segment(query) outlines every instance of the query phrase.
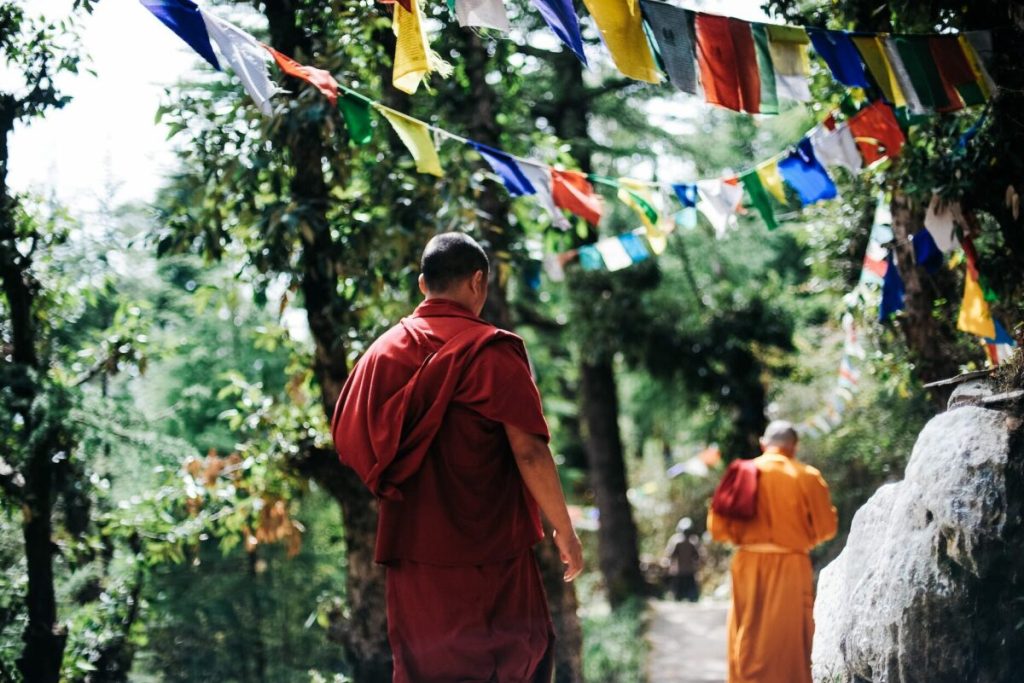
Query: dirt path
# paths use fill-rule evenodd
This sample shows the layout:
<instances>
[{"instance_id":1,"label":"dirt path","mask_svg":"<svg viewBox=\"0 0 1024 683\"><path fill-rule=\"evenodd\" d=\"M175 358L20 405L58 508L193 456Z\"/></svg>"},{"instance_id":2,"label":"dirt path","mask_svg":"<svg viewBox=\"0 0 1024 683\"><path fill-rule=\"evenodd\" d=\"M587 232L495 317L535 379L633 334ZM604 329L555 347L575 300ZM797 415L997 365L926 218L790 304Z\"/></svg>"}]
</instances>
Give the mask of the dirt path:
<instances>
[{"instance_id":1,"label":"dirt path","mask_svg":"<svg viewBox=\"0 0 1024 683\"><path fill-rule=\"evenodd\" d=\"M651 648L648 669L648 683L724 683L727 674L726 653L726 626L727 604L715 602L689 603L656 600L650 603L652 613L647 638Z\"/></svg>"}]
</instances>

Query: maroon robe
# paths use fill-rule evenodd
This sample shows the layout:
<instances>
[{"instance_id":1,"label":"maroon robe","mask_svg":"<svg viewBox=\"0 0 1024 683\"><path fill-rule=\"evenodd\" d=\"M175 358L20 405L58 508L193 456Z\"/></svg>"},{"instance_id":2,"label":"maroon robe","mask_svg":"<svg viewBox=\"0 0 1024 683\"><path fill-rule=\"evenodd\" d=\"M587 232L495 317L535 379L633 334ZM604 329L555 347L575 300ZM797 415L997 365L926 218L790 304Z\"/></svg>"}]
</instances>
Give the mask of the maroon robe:
<instances>
[{"instance_id":1,"label":"maroon robe","mask_svg":"<svg viewBox=\"0 0 1024 683\"><path fill-rule=\"evenodd\" d=\"M343 390L335 410L332 431L341 462L354 468L380 502L375 560L386 565L389 635L395 659L395 681L415 683L466 681L530 682L550 679L551 625L540 577L530 548L543 537L537 505L523 484L504 429L507 424L546 439L550 438L521 338L490 325L452 301L434 299L423 302L414 313L380 337L357 363Z\"/></svg>"}]
</instances>

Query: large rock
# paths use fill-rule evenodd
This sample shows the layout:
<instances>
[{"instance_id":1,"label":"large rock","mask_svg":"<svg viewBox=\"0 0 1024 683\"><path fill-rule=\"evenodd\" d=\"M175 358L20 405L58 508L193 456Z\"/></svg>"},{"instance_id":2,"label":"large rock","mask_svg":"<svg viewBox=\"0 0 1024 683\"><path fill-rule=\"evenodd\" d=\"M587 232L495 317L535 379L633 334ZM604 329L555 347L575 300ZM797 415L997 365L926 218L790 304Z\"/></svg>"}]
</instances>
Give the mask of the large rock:
<instances>
[{"instance_id":1,"label":"large rock","mask_svg":"<svg viewBox=\"0 0 1024 683\"><path fill-rule=\"evenodd\" d=\"M1021 576L1024 565L1021 505L1024 494L1024 431L1018 418L996 410L968 406L953 409L929 421L917 440L903 481L882 486L855 515L847 544L839 557L821 572L815 609L814 680L831 683L991 683L1024 679L1024 581Z\"/></svg>"}]
</instances>

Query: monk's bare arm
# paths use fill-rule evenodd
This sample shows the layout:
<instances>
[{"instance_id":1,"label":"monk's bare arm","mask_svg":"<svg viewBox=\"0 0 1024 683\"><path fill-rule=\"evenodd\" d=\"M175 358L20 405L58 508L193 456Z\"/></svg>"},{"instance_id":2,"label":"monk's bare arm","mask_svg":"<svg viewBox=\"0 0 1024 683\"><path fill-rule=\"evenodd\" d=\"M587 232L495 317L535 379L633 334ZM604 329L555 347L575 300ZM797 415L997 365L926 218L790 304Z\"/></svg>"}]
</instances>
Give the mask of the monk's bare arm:
<instances>
[{"instance_id":1,"label":"monk's bare arm","mask_svg":"<svg viewBox=\"0 0 1024 683\"><path fill-rule=\"evenodd\" d=\"M554 540L559 549L562 561L567 565L563 579L570 581L577 577L583 569L582 548L572 526L554 459L545 440L535 435L506 424L505 429L519 470L526 486L555 531Z\"/></svg>"}]
</instances>

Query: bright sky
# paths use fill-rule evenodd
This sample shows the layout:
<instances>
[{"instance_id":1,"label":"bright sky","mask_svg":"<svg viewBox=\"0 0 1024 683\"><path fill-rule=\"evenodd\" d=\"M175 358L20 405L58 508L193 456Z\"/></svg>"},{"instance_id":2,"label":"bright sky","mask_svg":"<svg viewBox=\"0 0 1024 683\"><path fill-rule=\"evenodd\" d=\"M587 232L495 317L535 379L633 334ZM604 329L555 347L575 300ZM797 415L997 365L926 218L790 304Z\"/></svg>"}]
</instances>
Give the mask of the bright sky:
<instances>
[{"instance_id":1,"label":"bright sky","mask_svg":"<svg viewBox=\"0 0 1024 683\"><path fill-rule=\"evenodd\" d=\"M16 190L54 192L57 198L78 211L88 211L114 186L116 201L150 201L163 176L174 167L175 160L165 127L153 121L158 107L165 95L163 90L199 64L196 56L181 40L145 10L137 0L101 0L92 16L85 20L82 42L97 76L80 75L66 80L66 92L75 97L65 109L48 114L46 118L18 128L11 140L10 185ZM759 0L684 0L683 6L756 20L765 18L759 9ZM37 14L57 4L61 10L70 4L70 0L23 0L29 12Z\"/></svg>"}]
</instances>

